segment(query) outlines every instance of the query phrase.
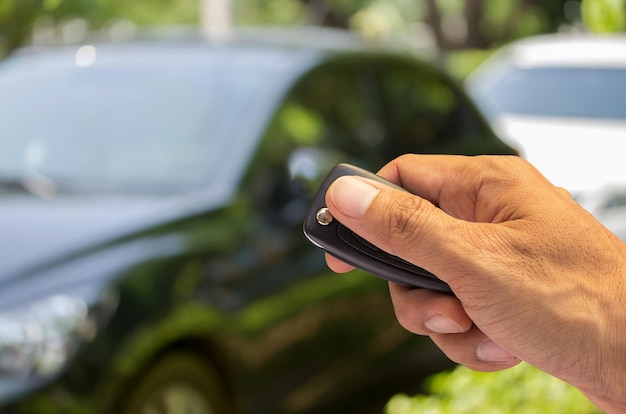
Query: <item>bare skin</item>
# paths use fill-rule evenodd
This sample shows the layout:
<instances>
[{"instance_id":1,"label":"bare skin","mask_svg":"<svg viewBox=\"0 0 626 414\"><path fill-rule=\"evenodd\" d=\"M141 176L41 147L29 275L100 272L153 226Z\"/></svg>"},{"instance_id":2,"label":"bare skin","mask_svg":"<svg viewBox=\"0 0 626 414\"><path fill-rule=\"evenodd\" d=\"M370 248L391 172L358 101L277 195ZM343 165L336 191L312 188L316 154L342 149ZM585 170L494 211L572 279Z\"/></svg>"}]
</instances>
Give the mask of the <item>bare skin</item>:
<instances>
[{"instance_id":1,"label":"bare skin","mask_svg":"<svg viewBox=\"0 0 626 414\"><path fill-rule=\"evenodd\" d=\"M406 194L370 180L356 177L341 177L332 184L326 195L327 206L338 220L366 239L391 253L431 271L449 284L455 296L421 289L409 289L390 283L390 292L398 320L408 331L429 337L453 360L476 370L493 371L511 367L523 360L577 387L606 413L626 413L626 245L605 228L575 202L565 190L555 187L528 163L518 157L405 155L386 165L378 174L417 195ZM351 270L349 265L327 255L328 266L339 273Z\"/></svg>"}]
</instances>

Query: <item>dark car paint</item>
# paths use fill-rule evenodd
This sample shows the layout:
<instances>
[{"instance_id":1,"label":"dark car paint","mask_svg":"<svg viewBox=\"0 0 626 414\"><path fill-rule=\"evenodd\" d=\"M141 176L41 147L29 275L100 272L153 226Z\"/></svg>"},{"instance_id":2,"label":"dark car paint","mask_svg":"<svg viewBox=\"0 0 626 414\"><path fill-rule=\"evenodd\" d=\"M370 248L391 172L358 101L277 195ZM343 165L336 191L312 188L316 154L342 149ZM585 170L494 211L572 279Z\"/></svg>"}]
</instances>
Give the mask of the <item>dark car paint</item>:
<instances>
[{"instance_id":1,"label":"dark car paint","mask_svg":"<svg viewBox=\"0 0 626 414\"><path fill-rule=\"evenodd\" d=\"M63 374L42 380L30 379L0 380L0 392L5 412L117 413L142 375L152 363L173 349L188 349L205 357L222 376L223 393L241 413L377 412L394 392L419 392L421 377L451 365L428 340L405 333L396 323L384 281L356 272L339 276L327 270L321 253L307 243L300 230L301 215L308 201L301 191L292 192L300 177L289 176L284 157L274 156L282 151L293 154L299 148L272 136L279 104L297 78L318 66L341 64L374 67L390 63L419 65L408 58L364 53L313 51L297 64L290 61L281 86L268 95L254 117L247 118L221 164L215 186L187 196L155 197L73 194L43 201L31 195L3 195L0 217L3 233L0 240L0 308L9 308L49 294L67 292L86 298L101 322L91 343L86 340ZM467 122L477 125L483 136L469 135L449 144L415 147L414 151L464 153L515 153L494 137L469 102L462 103L470 107ZM353 147L341 147L345 159L375 171L385 161L404 152L373 153ZM256 173L258 164L275 162L276 166L260 169L269 176ZM318 146L332 158L333 143ZM294 59L292 51L284 57ZM250 139L262 140L258 146Z\"/></svg>"},{"instance_id":2,"label":"dark car paint","mask_svg":"<svg viewBox=\"0 0 626 414\"><path fill-rule=\"evenodd\" d=\"M40 403L48 408L37 407L38 412L75 410L84 403L90 413L96 407L109 407L103 412L117 412L114 404L127 387L132 385L132 378L161 353L178 346L189 347L211 357L220 368L239 398L247 397L239 402L246 412L304 412L335 398L344 398L346 384L353 386L355 394L363 391L355 385L365 380L360 374L370 366L373 379L367 380L376 388L383 377L387 392L396 392L403 388L390 388L388 381L401 379L403 374L415 380L415 372L406 372L409 360L396 360L386 353L403 345L417 361L419 369L432 371L447 365L445 361L421 340L404 333L395 323L386 293L386 285L377 279L359 274L339 276L327 271L319 253L285 232L250 228L242 218L255 215L246 210L234 215L227 210L141 233L141 243L130 238L105 250L92 252L87 266L80 266L81 258L72 258L72 265L58 264L59 271L47 271L57 284L32 277L30 292L57 291L69 284L73 290L85 283L96 292L112 288L106 274L120 278L113 286L119 305L113 318L95 340L79 354L62 380L54 383L42 397L34 395L21 402L23 413ZM54 399L56 393L70 392L78 398L67 401ZM86 279L81 270L105 275ZM8 286L3 291L19 291L25 288ZM434 356L438 362L434 367L426 368ZM223 223L243 223L238 228ZM118 269L123 262L127 270ZM360 323L355 324L355 311ZM324 381L315 385L315 378Z\"/></svg>"}]
</instances>

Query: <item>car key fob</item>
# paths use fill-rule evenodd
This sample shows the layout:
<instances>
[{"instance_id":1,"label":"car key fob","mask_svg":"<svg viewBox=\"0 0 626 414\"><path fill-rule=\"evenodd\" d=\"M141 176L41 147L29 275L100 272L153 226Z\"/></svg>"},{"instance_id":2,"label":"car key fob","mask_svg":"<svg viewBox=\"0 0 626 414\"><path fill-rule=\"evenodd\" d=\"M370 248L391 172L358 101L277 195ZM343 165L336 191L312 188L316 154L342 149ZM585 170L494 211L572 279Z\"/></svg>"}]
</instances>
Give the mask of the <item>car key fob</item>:
<instances>
[{"instance_id":1,"label":"car key fob","mask_svg":"<svg viewBox=\"0 0 626 414\"><path fill-rule=\"evenodd\" d=\"M340 176L349 175L360 176L375 180L402 191L406 190L370 172L348 164L339 164L330 171L324 180L314 198L303 225L305 235L310 242L333 256L355 267L379 277L408 287L425 288L442 292L452 292L445 282L426 270L397 257L389 254L370 243L343 225L329 213L325 205L325 195L329 186Z\"/></svg>"}]
</instances>

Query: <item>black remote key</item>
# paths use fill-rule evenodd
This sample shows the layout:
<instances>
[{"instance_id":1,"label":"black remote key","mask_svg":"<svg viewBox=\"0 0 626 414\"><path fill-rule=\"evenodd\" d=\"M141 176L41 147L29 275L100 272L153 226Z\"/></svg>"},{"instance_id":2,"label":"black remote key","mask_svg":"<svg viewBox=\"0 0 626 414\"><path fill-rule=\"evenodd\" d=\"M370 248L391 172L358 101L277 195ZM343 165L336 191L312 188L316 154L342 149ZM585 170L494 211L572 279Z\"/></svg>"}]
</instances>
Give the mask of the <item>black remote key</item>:
<instances>
[{"instance_id":1,"label":"black remote key","mask_svg":"<svg viewBox=\"0 0 626 414\"><path fill-rule=\"evenodd\" d=\"M408 287L425 288L442 292L452 292L447 284L431 273L426 270L385 252L362 238L340 223L327 210L325 204L325 195L329 186L340 176L349 175L360 176L372 179L403 191L406 190L370 172L348 164L338 164L327 175L315 196L306 217L304 224L304 234L311 243L350 265L382 278Z\"/></svg>"}]
</instances>

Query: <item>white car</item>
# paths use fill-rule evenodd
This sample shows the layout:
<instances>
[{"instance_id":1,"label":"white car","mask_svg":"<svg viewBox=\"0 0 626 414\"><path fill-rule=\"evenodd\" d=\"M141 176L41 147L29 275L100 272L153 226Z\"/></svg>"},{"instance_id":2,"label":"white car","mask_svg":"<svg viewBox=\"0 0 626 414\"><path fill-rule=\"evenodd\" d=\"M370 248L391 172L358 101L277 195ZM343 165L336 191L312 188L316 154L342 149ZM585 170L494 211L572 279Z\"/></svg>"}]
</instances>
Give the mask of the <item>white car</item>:
<instances>
[{"instance_id":1,"label":"white car","mask_svg":"<svg viewBox=\"0 0 626 414\"><path fill-rule=\"evenodd\" d=\"M516 148L552 182L569 190L581 203L602 221L609 214L612 218L603 222L617 234L626 235L626 206L604 201L616 198L621 199L626 191L626 35L597 36L586 34L555 34L531 37L507 45L492 56L469 76L464 86L501 137ZM612 205L610 213L604 211L605 205Z\"/></svg>"}]
</instances>

